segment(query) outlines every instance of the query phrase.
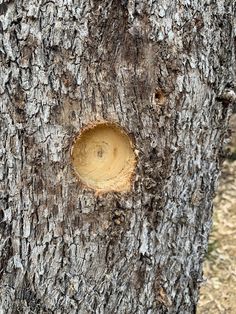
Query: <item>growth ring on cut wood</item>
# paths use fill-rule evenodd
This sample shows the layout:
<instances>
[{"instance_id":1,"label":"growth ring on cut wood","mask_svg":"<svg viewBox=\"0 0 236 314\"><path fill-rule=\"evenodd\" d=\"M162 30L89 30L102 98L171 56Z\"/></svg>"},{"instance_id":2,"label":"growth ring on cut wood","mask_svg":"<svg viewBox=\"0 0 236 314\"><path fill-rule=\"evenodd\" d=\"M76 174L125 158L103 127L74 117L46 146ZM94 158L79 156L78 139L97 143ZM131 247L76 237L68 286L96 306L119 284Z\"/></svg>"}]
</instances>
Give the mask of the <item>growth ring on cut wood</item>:
<instances>
[{"instance_id":1,"label":"growth ring on cut wood","mask_svg":"<svg viewBox=\"0 0 236 314\"><path fill-rule=\"evenodd\" d=\"M136 159L132 143L127 134L119 127L115 123L102 122L88 127L81 131L81 133L75 138L71 153L73 167L81 182L85 185L99 192L118 191L128 191L131 187L131 182L136 163Z\"/></svg>"}]
</instances>

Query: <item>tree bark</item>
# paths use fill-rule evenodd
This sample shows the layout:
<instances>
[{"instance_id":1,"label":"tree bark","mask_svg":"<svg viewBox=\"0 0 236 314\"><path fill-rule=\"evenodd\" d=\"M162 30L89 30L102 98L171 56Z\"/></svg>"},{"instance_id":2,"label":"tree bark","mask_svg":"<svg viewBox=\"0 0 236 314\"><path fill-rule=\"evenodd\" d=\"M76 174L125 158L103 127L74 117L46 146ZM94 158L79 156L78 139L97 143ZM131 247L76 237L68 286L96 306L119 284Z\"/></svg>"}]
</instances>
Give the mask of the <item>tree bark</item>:
<instances>
[{"instance_id":1,"label":"tree bark","mask_svg":"<svg viewBox=\"0 0 236 314\"><path fill-rule=\"evenodd\" d=\"M1 136L0 169L0 313L195 313L202 276L202 265L211 226L212 203L226 136L231 103L235 96L233 89L235 79L234 30L235 4L232 0L206 1L178 0L174 1L136 0L80 0L37 1L31 0L4 1L0 0L0 58L1 62L0 83L0 130ZM73 170L70 153L74 136L85 126L96 121L114 122L126 131L134 141L137 164L131 190L127 192L112 192L98 194L80 184Z\"/></svg>"}]
</instances>

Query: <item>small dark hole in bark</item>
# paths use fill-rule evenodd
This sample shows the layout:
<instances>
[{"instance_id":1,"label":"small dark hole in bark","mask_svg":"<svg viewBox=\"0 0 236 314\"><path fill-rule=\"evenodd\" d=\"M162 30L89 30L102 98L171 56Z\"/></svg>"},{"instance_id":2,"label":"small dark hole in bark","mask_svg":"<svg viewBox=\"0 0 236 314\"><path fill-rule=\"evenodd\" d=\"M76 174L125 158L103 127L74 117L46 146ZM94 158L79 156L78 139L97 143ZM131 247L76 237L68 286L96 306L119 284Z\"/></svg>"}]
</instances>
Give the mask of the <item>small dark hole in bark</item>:
<instances>
[{"instance_id":1,"label":"small dark hole in bark","mask_svg":"<svg viewBox=\"0 0 236 314\"><path fill-rule=\"evenodd\" d=\"M158 105L164 105L166 101L166 98L162 90L158 89L157 88L154 95L155 101Z\"/></svg>"}]
</instances>

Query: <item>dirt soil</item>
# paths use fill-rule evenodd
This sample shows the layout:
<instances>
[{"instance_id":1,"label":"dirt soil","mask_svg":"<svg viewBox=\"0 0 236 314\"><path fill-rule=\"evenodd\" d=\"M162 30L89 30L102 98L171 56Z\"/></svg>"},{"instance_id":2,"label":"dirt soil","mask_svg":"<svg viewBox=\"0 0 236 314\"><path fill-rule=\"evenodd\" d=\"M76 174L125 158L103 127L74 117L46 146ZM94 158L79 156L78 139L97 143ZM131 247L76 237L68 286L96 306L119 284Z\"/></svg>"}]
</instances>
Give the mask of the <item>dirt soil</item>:
<instances>
[{"instance_id":1,"label":"dirt soil","mask_svg":"<svg viewBox=\"0 0 236 314\"><path fill-rule=\"evenodd\" d=\"M202 285L200 299L198 307L198 314L236 314L236 160L231 160L235 158L236 146L236 114L231 121L233 132L233 139L230 147L233 158L224 162L224 166L221 177L219 186L218 193L215 199L215 206L213 220L213 229L210 237L208 253L204 266L204 276L206 280Z\"/></svg>"}]
</instances>

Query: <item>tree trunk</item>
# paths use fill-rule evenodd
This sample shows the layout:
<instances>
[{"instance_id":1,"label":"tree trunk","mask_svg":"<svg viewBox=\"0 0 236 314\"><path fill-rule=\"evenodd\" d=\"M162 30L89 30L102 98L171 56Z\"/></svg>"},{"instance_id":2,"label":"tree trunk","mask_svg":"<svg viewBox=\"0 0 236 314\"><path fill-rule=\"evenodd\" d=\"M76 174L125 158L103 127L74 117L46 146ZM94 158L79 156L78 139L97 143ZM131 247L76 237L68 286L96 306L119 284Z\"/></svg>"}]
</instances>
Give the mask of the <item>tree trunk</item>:
<instances>
[{"instance_id":1,"label":"tree trunk","mask_svg":"<svg viewBox=\"0 0 236 314\"><path fill-rule=\"evenodd\" d=\"M205 1L178 0L174 1L135 0L80 0L37 1L31 0L0 0L0 55L1 65L0 80L1 136L0 159L0 256L0 313L7 313L188 313L195 313L202 276L202 264L206 251L209 232L211 227L212 203L226 136L231 102L235 97L232 87L235 79L233 18L235 13L235 5L233 0ZM88 125L93 125L100 121L112 122L126 132L137 160L131 186L127 191L112 190L100 193L80 182L75 174L71 154L75 135Z\"/></svg>"}]
</instances>

